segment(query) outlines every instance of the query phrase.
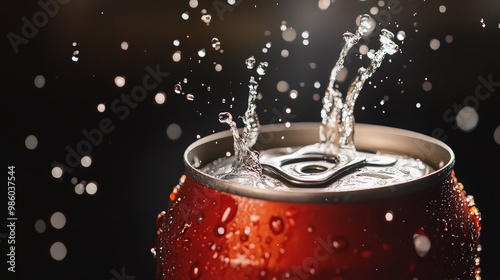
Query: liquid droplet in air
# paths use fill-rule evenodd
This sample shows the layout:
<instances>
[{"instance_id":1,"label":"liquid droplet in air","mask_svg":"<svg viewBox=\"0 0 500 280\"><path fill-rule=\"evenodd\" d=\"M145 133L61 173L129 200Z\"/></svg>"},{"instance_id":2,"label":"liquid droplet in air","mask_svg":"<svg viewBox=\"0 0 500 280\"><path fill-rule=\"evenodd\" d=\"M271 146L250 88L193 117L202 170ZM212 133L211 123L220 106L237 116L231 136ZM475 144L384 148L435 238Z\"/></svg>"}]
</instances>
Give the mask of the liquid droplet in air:
<instances>
[{"instance_id":1,"label":"liquid droplet in air","mask_svg":"<svg viewBox=\"0 0 500 280\"><path fill-rule=\"evenodd\" d=\"M182 92L182 87L180 83L176 84L174 86L174 92L177 94L181 94Z\"/></svg>"},{"instance_id":2,"label":"liquid droplet in air","mask_svg":"<svg viewBox=\"0 0 500 280\"><path fill-rule=\"evenodd\" d=\"M247 67L247 69L253 69L255 65L256 61L254 57L255 56L252 56L247 59L246 59L245 63Z\"/></svg>"},{"instance_id":3,"label":"liquid droplet in air","mask_svg":"<svg viewBox=\"0 0 500 280\"><path fill-rule=\"evenodd\" d=\"M208 26L210 24L211 20L211 15L209 14L204 14L206 15L202 15L201 20Z\"/></svg>"},{"instance_id":4,"label":"liquid droplet in air","mask_svg":"<svg viewBox=\"0 0 500 280\"><path fill-rule=\"evenodd\" d=\"M216 51L220 50L221 46L221 43L218 38L214 37L214 39L213 37L211 41L212 47L215 51Z\"/></svg>"},{"instance_id":5,"label":"liquid droplet in air","mask_svg":"<svg viewBox=\"0 0 500 280\"><path fill-rule=\"evenodd\" d=\"M220 114L219 112L218 119L219 117L219 122L229 124L231 124L232 120L232 115L228 112L221 112Z\"/></svg>"},{"instance_id":6,"label":"liquid droplet in air","mask_svg":"<svg viewBox=\"0 0 500 280\"><path fill-rule=\"evenodd\" d=\"M266 70L268 66L268 62L261 62L258 67L256 71L260 76L265 75Z\"/></svg>"}]
</instances>

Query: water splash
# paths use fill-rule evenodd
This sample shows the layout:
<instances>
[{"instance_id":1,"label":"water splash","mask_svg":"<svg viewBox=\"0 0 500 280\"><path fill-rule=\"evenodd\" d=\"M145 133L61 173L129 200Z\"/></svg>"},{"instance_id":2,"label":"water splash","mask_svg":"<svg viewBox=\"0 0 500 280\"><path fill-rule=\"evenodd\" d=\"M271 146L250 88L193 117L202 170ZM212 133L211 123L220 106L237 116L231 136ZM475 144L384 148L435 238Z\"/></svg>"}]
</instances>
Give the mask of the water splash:
<instances>
[{"instance_id":1,"label":"water splash","mask_svg":"<svg viewBox=\"0 0 500 280\"><path fill-rule=\"evenodd\" d=\"M397 52L399 48L394 42L394 34L386 29L382 29L380 36L380 40L381 46L372 59L370 65L366 68L362 67L358 69L358 73L357 75L351 84L348 90L345 102L343 107L340 128L340 134L339 145L341 149L347 149L353 151L355 150L354 141L354 106L360 92L361 91L366 80L371 77L380 66L386 54L392 55Z\"/></svg>"},{"instance_id":2,"label":"water splash","mask_svg":"<svg viewBox=\"0 0 500 280\"><path fill-rule=\"evenodd\" d=\"M228 112L222 112L218 115L220 123L225 123L229 125L232 133L234 144L234 158L230 172L227 173L219 177L225 179L229 179L234 178L241 175L249 175L259 180L262 175L262 168L259 162L259 156L258 152L250 150L247 142L246 137L241 137L238 131L237 125L233 120L232 115Z\"/></svg>"},{"instance_id":3,"label":"water splash","mask_svg":"<svg viewBox=\"0 0 500 280\"><path fill-rule=\"evenodd\" d=\"M248 105L247 109L243 118L243 122L245 125L243 135L245 142L246 147L249 149L255 144L259 135L260 129L260 124L257 112L256 111L257 106L256 105L256 100L258 92L257 93L258 84L253 76L251 76L249 82L249 86Z\"/></svg>"},{"instance_id":4,"label":"water splash","mask_svg":"<svg viewBox=\"0 0 500 280\"><path fill-rule=\"evenodd\" d=\"M374 55L368 68L361 67L350 86L346 95L345 104L342 99L342 93L334 87L337 80L337 76L344 67L344 61L352 47L357 44L364 34L370 30L371 17L368 15L361 16L360 23L355 33L348 32L344 33L343 37L345 44L342 49L339 58L331 72L328 86L323 99L323 107L321 111L322 123L320 127L320 144L326 153L338 154L340 150L350 152L355 152L353 137L354 133L354 117L353 115L354 105L366 80L371 77L381 64L386 54L395 54L398 50L398 46L393 42L394 36L389 30L382 29L380 36L381 47Z\"/></svg>"},{"instance_id":5,"label":"water splash","mask_svg":"<svg viewBox=\"0 0 500 280\"><path fill-rule=\"evenodd\" d=\"M234 144L234 159L228 171L225 167L223 174L217 172L213 175L225 179L231 179L240 178L248 183L250 179L256 186L263 183L262 168L259 162L259 152L251 150L256 142L260 132L260 124L257 112L256 100L258 93L257 89L259 85L254 76L251 76L249 80L248 106L242 120L245 125L241 137L238 131L237 126L233 119L232 115L228 112L221 112L218 117L220 122L228 124L232 133ZM256 70L259 75L263 77L268 66L268 62L260 62ZM245 60L246 67L249 69L254 69L256 62L254 55Z\"/></svg>"}]
</instances>

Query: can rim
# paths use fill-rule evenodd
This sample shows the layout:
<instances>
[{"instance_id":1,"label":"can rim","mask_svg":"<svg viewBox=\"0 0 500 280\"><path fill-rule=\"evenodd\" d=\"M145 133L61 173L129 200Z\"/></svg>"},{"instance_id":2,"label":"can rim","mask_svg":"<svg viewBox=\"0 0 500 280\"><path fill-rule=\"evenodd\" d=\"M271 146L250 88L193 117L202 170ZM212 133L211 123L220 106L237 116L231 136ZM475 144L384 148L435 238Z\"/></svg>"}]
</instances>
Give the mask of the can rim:
<instances>
[{"instance_id":1,"label":"can rim","mask_svg":"<svg viewBox=\"0 0 500 280\"><path fill-rule=\"evenodd\" d=\"M227 151L233 152L233 139L230 131L222 131L202 138L189 145L184 154L184 162L187 174L200 184L219 191L240 196L268 200L292 202L317 203L342 203L372 200L408 194L433 186L445 180L450 174L454 164L455 156L451 148L441 141L423 134L403 129L369 124L358 123L355 127L356 147L361 150L368 150L410 155L421 159L436 170L417 179L402 183L382 186L369 189L342 191L324 191L314 188L302 188L289 191L256 188L217 178L201 171L199 167L225 156ZM299 146L317 143L320 123L293 123L290 127L280 124L262 125L258 142L253 146L259 150L276 147ZM296 135L301 137L290 137Z\"/></svg>"}]
</instances>

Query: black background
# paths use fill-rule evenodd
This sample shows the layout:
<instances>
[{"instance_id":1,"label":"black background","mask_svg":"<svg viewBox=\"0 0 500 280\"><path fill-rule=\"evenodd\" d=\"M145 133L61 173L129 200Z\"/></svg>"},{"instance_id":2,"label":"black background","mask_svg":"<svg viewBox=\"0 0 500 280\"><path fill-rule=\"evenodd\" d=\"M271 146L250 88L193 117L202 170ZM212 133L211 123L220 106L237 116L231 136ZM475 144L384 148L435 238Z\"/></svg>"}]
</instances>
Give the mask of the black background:
<instances>
[{"instance_id":1,"label":"black background","mask_svg":"<svg viewBox=\"0 0 500 280\"><path fill-rule=\"evenodd\" d=\"M242 115L246 106L248 78L256 73L245 68L244 60L252 54L259 61L267 61L270 65L259 86L262 97L257 104L262 124L281 122L320 121L321 101L312 100L314 92L323 97L329 73L340 52L343 31L355 31L355 17L378 5L378 1L357 1L337 0L326 10L320 11L317 1L271 1L241 0L229 10L217 12L214 5L225 1L199 1L198 7L190 9L188 0L108 1L70 0L43 24L15 51L7 35L11 32L22 36L23 17L33 23L33 15L43 10L37 1L3 1L1 8L1 79L2 168L6 182L7 166L16 165L16 212L18 219L16 230L16 278L24 279L112 279L124 272L131 279L154 279L155 262L149 249L155 245L155 216L167 207L168 195L183 171L182 155L186 146L196 139L228 128L218 122L217 113L228 110L235 116ZM500 2L494 0L474 1L416 1L387 1L379 9L378 23L394 32L404 30L407 36L403 43L398 41L403 51L386 60L361 94L356 106L356 121L403 128L434 136L450 145L456 154L456 173L468 192L475 196L483 218L481 265L484 279L493 279L500 274L498 266L498 216L497 201L500 145L492 137L499 124L500 86L495 86L486 98L474 98L479 76L500 82ZM78 166L65 173L59 181L51 176L52 165L66 164L67 148L74 149L86 138L82 132L98 128L101 121L108 117L115 129L103 135L103 141L87 152L93 160L89 168ZM111 104L123 94L130 95L134 86L141 86L148 66L170 74L125 116L111 109ZM456 127L454 105L475 107L479 117L478 125L472 131L464 132ZM74 193L73 176L79 181L95 182L99 188L95 195ZM62 261L53 260L48 249L56 241L64 243L68 252ZM277 91L276 84L282 79L299 92L297 100ZM294 42L284 42L280 29L283 20L298 32ZM68 222L61 230L50 226L51 214L63 212ZM7 252L6 227L0 228L2 272ZM182 130L181 138L172 141L167 135L167 126L178 123ZM26 149L25 140L28 135L35 135L40 143L35 150ZM213 36L221 40L223 53L213 50L210 43ZM166 93L166 102L160 106L153 99L158 90ZM38 233L33 225L41 218L47 225L46 232ZM33 79L41 74L47 79L44 87L36 88ZM118 74L126 78L125 87L117 88L113 80ZM213 17L208 27L201 19L203 8ZM434 37L442 43L438 50L432 50L428 44ZM302 45L302 31L310 31L309 46ZM369 37L369 48L378 48L377 36ZM185 94L174 94L174 85L181 82ZM2 191L2 213L6 213L7 192ZM180 49L182 61L173 63L172 54ZM353 52L350 71L361 63ZM426 92L421 86L427 77L433 88ZM100 114L95 107L100 103L106 104L107 110ZM198 58L197 51L206 48L206 57ZM266 54L261 51L267 42L273 43ZM130 43L127 51L119 48L122 41ZM79 50L77 63L71 60L74 50ZM222 65L222 72L214 71L214 62ZM280 54L283 48L291 54L285 59ZM454 37L451 43L444 42L446 34ZM189 11L189 20L183 20L180 15ZM446 13L439 12L439 5L446 5ZM186 93L194 94L194 101L187 100ZM292 110L290 114L282 116L286 106ZM386 96L390 98L383 106L379 102ZM315 81L322 83L319 89L312 87ZM172 42L177 39L181 42L177 48ZM316 63L316 68L311 70L310 63ZM387 3L396 3L390 10Z\"/></svg>"}]
</instances>

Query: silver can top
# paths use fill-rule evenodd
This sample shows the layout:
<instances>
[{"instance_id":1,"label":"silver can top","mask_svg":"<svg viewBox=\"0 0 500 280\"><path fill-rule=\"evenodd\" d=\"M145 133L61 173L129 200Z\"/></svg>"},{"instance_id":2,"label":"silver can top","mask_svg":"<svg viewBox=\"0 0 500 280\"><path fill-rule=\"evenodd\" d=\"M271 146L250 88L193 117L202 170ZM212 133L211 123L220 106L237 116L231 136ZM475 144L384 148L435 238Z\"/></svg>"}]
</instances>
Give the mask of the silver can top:
<instances>
[{"instance_id":1,"label":"silver can top","mask_svg":"<svg viewBox=\"0 0 500 280\"><path fill-rule=\"evenodd\" d=\"M219 161L234 150L230 131L221 132L202 138L188 147L184 157L187 174L203 185L225 192L250 197L272 200L300 202L317 202L332 203L365 200L410 193L433 185L449 176L454 163L454 154L447 145L433 138L418 133L400 129L366 124L356 124L356 147L359 152L352 156L338 155L326 155L320 152L317 143L319 123L294 123L288 128L283 125L271 125L263 126L260 136L254 147L260 151L260 162L265 173L279 180L284 187L276 188L259 188L242 183L237 180L224 180L209 174L203 167Z\"/></svg>"}]
</instances>

